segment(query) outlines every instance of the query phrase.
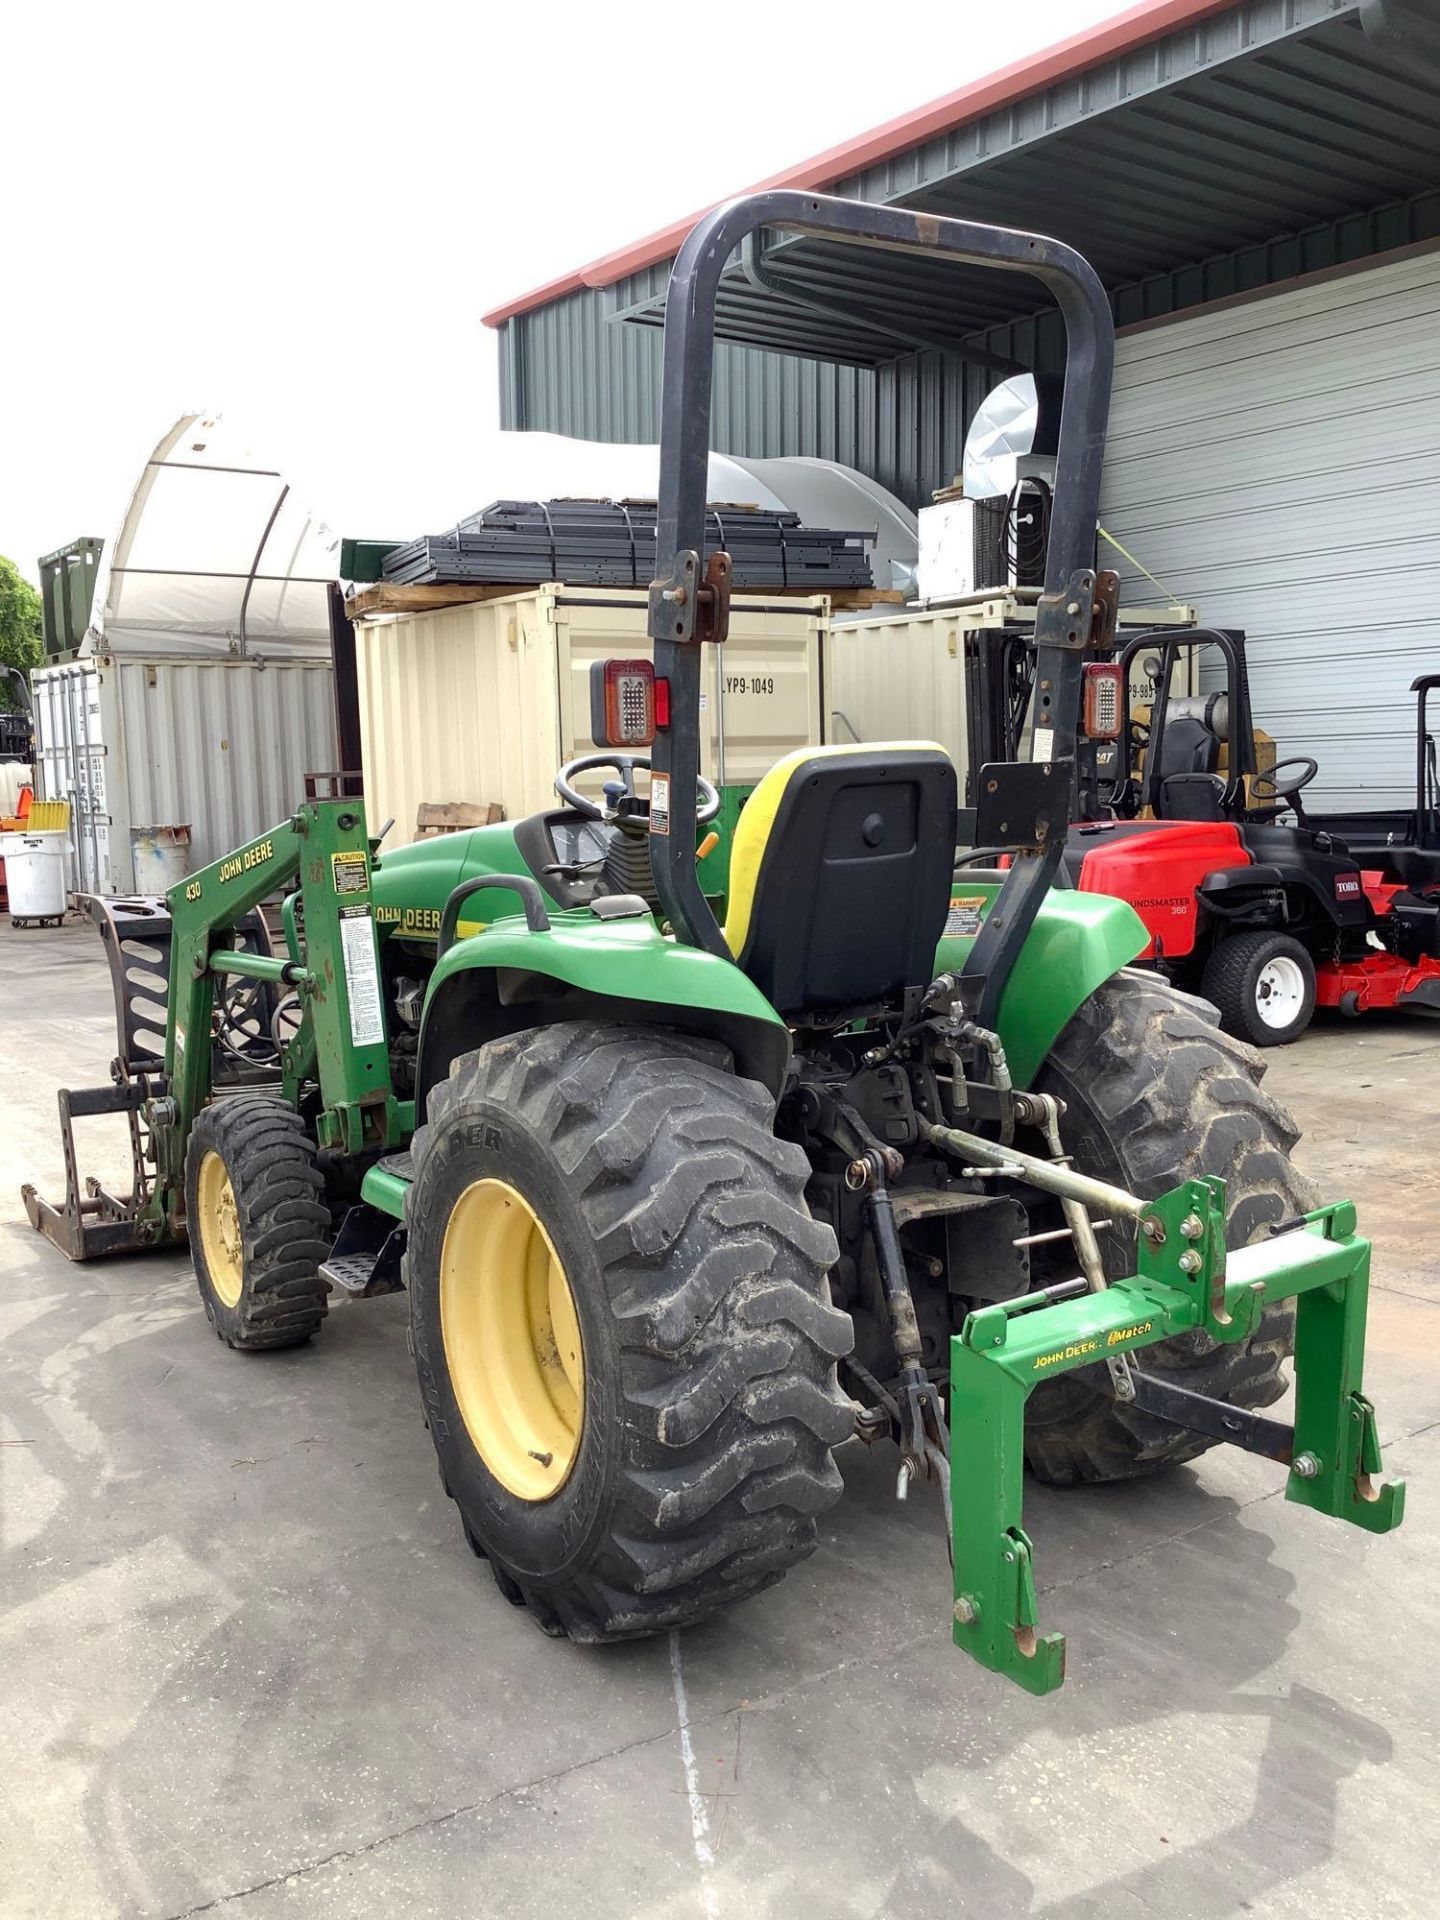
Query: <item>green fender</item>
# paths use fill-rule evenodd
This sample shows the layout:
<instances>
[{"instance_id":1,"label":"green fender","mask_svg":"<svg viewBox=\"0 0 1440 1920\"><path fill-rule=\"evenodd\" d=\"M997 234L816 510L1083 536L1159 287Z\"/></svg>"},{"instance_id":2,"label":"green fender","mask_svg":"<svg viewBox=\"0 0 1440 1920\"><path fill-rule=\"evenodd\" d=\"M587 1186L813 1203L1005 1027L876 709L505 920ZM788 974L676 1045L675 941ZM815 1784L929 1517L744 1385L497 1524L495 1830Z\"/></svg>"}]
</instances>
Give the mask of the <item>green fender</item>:
<instances>
[{"instance_id":1,"label":"green fender","mask_svg":"<svg viewBox=\"0 0 1440 1920\"><path fill-rule=\"evenodd\" d=\"M732 1048L741 1071L779 1093L789 1053L788 1029L770 1004L731 961L666 939L649 916L606 921L585 909L552 913L550 932L531 933L520 916L500 918L455 941L431 975L420 1042L421 1090L446 1069L453 1054L501 1033L560 1019L609 1018L655 1021L719 1039ZM1054 890L1045 899L1001 1002L999 1027L1015 1085L1028 1086L1075 1011L1103 982L1143 951L1150 937L1135 911L1126 902L1069 890ZM936 972L960 969L999 890L999 881L962 879L955 885L947 930L937 949Z\"/></svg>"},{"instance_id":2,"label":"green fender","mask_svg":"<svg viewBox=\"0 0 1440 1920\"><path fill-rule=\"evenodd\" d=\"M1130 904L1107 896L1053 888L1044 900L1000 1001L998 1027L1015 1087L1030 1085L1060 1034L1082 1003L1119 969L1140 956L1151 936ZM960 875L955 879L947 931L937 950L937 972L961 969L980 927L1000 891L1000 880Z\"/></svg>"},{"instance_id":3,"label":"green fender","mask_svg":"<svg viewBox=\"0 0 1440 1920\"><path fill-rule=\"evenodd\" d=\"M429 983L420 1039L421 1096L455 1054L503 1033L566 1019L606 1018L659 1023L720 1040L733 1050L740 1071L779 1093L789 1056L789 1030L764 997L730 960L664 938L649 914L604 921L586 909L552 912L549 932L529 932L521 916L500 918L457 940L437 963Z\"/></svg>"}]
</instances>

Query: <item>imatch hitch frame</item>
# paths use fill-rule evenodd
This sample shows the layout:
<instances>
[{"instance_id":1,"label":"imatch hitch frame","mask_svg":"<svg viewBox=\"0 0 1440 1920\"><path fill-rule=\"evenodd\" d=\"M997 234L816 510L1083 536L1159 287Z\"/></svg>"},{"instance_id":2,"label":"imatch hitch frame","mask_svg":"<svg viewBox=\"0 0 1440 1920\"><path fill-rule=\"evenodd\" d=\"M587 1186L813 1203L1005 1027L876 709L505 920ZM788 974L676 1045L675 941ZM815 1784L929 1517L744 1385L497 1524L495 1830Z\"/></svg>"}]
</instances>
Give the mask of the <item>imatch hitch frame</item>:
<instances>
[{"instance_id":1,"label":"imatch hitch frame","mask_svg":"<svg viewBox=\"0 0 1440 1920\"><path fill-rule=\"evenodd\" d=\"M1287 1499L1378 1534L1394 1529L1404 1516L1404 1481L1380 1483L1381 1455L1374 1409L1361 1390L1370 1252L1348 1201L1317 1209L1266 1241L1226 1254L1224 1181L1191 1180L1147 1204L1116 1188L1104 1204L1138 1219L1138 1273L1063 1302L1028 1296L974 1310L950 1344L955 1644L1034 1694L1052 1692L1065 1678L1065 1635L1040 1632L1032 1544L1022 1525L1025 1404L1039 1382L1199 1329L1221 1344L1249 1336L1267 1303L1296 1298L1295 1423L1289 1437ZM934 1128L935 1140L957 1154L1013 1165L1015 1177L1028 1177L1028 1158L954 1129ZM1051 1186L1082 1177L1041 1162ZM1254 1449L1275 1456L1274 1422L1265 1422L1266 1443ZM1234 1440L1243 1446L1250 1428L1238 1408ZM1092 1205L1098 1182L1084 1181Z\"/></svg>"}]
</instances>

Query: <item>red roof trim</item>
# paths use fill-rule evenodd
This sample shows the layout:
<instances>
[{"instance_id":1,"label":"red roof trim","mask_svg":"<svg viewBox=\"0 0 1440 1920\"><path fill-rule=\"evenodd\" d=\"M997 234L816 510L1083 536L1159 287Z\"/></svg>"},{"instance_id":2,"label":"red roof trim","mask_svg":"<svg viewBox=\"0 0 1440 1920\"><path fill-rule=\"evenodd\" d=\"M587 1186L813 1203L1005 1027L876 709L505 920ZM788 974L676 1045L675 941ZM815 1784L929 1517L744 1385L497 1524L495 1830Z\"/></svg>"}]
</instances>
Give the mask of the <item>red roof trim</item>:
<instances>
[{"instance_id":1,"label":"red roof trim","mask_svg":"<svg viewBox=\"0 0 1440 1920\"><path fill-rule=\"evenodd\" d=\"M1098 63L1133 50L1148 41L1187 26L1233 5L1235 0L1142 0L1121 14L1010 65L745 190L755 192L780 187L822 188L853 172L886 159ZM517 315L586 288L602 288L672 257L706 208L482 315L485 325L496 328Z\"/></svg>"}]
</instances>

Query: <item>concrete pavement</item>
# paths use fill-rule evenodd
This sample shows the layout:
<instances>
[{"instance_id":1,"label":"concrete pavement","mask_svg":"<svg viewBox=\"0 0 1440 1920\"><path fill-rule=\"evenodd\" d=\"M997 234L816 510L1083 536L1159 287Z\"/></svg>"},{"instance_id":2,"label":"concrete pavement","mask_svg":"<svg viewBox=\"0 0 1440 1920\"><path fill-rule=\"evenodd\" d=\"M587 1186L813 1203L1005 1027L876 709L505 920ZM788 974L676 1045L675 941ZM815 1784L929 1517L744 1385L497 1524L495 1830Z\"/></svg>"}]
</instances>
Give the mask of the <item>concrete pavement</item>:
<instances>
[{"instance_id":1,"label":"concrete pavement","mask_svg":"<svg viewBox=\"0 0 1440 1920\"><path fill-rule=\"evenodd\" d=\"M27 934L0 931L0 1618L0 1916L21 1917L413 1915L864 1916L930 1910L1007 1917L1419 1916L1437 1912L1432 1863L1440 1829L1440 1557L1434 1488L1440 1483L1439 1023L1413 1017L1328 1025L1273 1058L1271 1083L1307 1128L1298 1158L1331 1195L1351 1194L1376 1245L1370 1372L1391 1471L1412 1477L1406 1527L1378 1541L1286 1505L1278 1469L1223 1453L1158 1481L1068 1494L1026 1490L1044 1624L1068 1631L1071 1675L1060 1695L1032 1701L952 1651L943 1534L929 1498L895 1504L890 1456L842 1450L849 1495L826 1519L820 1552L780 1587L683 1639L596 1651L548 1641L502 1599L441 1494L405 1345L403 1298L336 1306L316 1343L293 1354L233 1356L209 1332L183 1255L71 1267L23 1223L20 1179L61 1187L53 1087L102 1082L113 1044L107 971L90 927ZM120 1174L119 1139L99 1121L88 1166Z\"/></svg>"}]
</instances>

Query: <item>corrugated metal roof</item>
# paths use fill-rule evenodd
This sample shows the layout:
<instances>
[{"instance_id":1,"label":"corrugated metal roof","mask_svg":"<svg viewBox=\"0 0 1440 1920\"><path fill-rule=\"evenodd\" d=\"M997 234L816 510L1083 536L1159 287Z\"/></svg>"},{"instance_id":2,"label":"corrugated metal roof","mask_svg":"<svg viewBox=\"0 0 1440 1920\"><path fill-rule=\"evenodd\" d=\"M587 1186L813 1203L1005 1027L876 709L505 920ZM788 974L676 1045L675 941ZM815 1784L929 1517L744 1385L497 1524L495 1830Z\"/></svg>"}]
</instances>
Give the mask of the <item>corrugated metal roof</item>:
<instances>
[{"instance_id":1,"label":"corrugated metal roof","mask_svg":"<svg viewBox=\"0 0 1440 1920\"><path fill-rule=\"evenodd\" d=\"M835 183L840 191L1053 231L1094 255L1110 289L1118 325L1133 324L1440 237L1440 78L1417 57L1399 58L1365 30L1389 7L1434 7L1428 0L1269 0L1243 0L1142 45L866 165ZM712 438L717 449L744 455L812 453L861 468L914 505L952 476L968 419L1000 363L1053 369L1064 364L1059 314L1023 284L810 241L772 239L760 273L790 287L790 298L754 287L737 261L721 295ZM653 440L658 430L659 330L670 260L635 264L624 279L602 289L587 286L517 315L500 331L503 424L615 440Z\"/></svg>"},{"instance_id":2,"label":"corrugated metal roof","mask_svg":"<svg viewBox=\"0 0 1440 1920\"><path fill-rule=\"evenodd\" d=\"M1126 11L997 71L743 190L750 193L776 187L828 188L855 171L915 148L921 142L1035 95L1053 81L1073 76L1102 61L1117 59L1158 36L1186 27L1224 8L1231 0L1141 0ZM491 327L583 288L604 288L674 256L687 233L707 208L484 314L483 319Z\"/></svg>"},{"instance_id":3,"label":"corrugated metal roof","mask_svg":"<svg viewBox=\"0 0 1440 1920\"><path fill-rule=\"evenodd\" d=\"M970 357L971 348L906 352L874 369L722 342L716 354L712 446L747 458L797 453L837 460L873 476L911 505L921 504L956 472L967 423L996 374ZM661 335L657 328L613 324L613 295L588 289L513 320L501 334L502 424L604 440L652 442L658 437ZM1147 277L1113 293L1118 322L1137 324L1413 245L1440 240L1439 189L1400 204ZM975 344L1004 363L1055 371L1063 367L1064 345L1059 315L1052 308L989 331Z\"/></svg>"},{"instance_id":4,"label":"corrugated metal roof","mask_svg":"<svg viewBox=\"0 0 1440 1920\"><path fill-rule=\"evenodd\" d=\"M1076 75L836 181L838 193L1051 232L1084 251L1111 288L1406 199L1440 182L1440 85L1435 72L1376 43L1362 22L1360 0L1250 0ZM957 347L981 332L1049 305L1042 289L993 275L793 236L772 241L755 272L733 265L722 291L718 323L723 338L862 365L878 365L916 347ZM620 317L656 326L663 320L663 273L655 273Z\"/></svg>"}]
</instances>

